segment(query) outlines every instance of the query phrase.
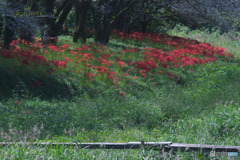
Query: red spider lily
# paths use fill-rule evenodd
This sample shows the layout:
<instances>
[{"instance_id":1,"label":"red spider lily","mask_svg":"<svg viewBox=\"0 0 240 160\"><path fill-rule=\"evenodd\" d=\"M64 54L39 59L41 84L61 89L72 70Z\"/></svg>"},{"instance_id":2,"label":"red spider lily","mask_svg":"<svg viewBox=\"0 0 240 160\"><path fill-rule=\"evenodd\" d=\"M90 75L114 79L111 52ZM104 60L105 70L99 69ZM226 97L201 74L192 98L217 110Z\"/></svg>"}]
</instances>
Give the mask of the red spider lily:
<instances>
[{"instance_id":1,"label":"red spider lily","mask_svg":"<svg viewBox=\"0 0 240 160\"><path fill-rule=\"evenodd\" d=\"M61 61L54 60L50 62L55 66L59 68L65 68L66 66L66 62L62 61Z\"/></svg>"},{"instance_id":2,"label":"red spider lily","mask_svg":"<svg viewBox=\"0 0 240 160\"><path fill-rule=\"evenodd\" d=\"M39 81L34 81L35 87L38 87L43 83Z\"/></svg>"},{"instance_id":3,"label":"red spider lily","mask_svg":"<svg viewBox=\"0 0 240 160\"><path fill-rule=\"evenodd\" d=\"M126 76L128 76L128 73L125 73L121 75L121 77Z\"/></svg>"},{"instance_id":4,"label":"red spider lily","mask_svg":"<svg viewBox=\"0 0 240 160\"><path fill-rule=\"evenodd\" d=\"M117 86L118 85L116 85L119 79L119 77L117 77L113 80L113 84Z\"/></svg>"},{"instance_id":5,"label":"red spider lily","mask_svg":"<svg viewBox=\"0 0 240 160\"><path fill-rule=\"evenodd\" d=\"M111 71L107 73L107 78L111 79L115 79L113 78L118 74L116 72L112 71Z\"/></svg>"},{"instance_id":6,"label":"red spider lily","mask_svg":"<svg viewBox=\"0 0 240 160\"><path fill-rule=\"evenodd\" d=\"M124 93L125 92L120 91L120 94L123 98L125 96Z\"/></svg>"},{"instance_id":7,"label":"red spider lily","mask_svg":"<svg viewBox=\"0 0 240 160\"><path fill-rule=\"evenodd\" d=\"M123 62L119 61L116 62L118 62L118 66L121 68L125 65L127 65Z\"/></svg>"},{"instance_id":8,"label":"red spider lily","mask_svg":"<svg viewBox=\"0 0 240 160\"><path fill-rule=\"evenodd\" d=\"M89 55L87 54L83 54L83 57L88 58L89 58Z\"/></svg>"},{"instance_id":9,"label":"red spider lily","mask_svg":"<svg viewBox=\"0 0 240 160\"><path fill-rule=\"evenodd\" d=\"M109 62L108 60L100 58L98 58L98 62L101 62L102 65L105 65L111 67L109 66L113 66L111 64L115 62Z\"/></svg>"},{"instance_id":10,"label":"red spider lily","mask_svg":"<svg viewBox=\"0 0 240 160\"><path fill-rule=\"evenodd\" d=\"M27 110L23 111L26 113L24 114L30 114Z\"/></svg>"},{"instance_id":11,"label":"red spider lily","mask_svg":"<svg viewBox=\"0 0 240 160\"><path fill-rule=\"evenodd\" d=\"M14 40L8 45L12 46L16 46L16 45L20 39L16 39L18 40Z\"/></svg>"},{"instance_id":12,"label":"red spider lily","mask_svg":"<svg viewBox=\"0 0 240 160\"><path fill-rule=\"evenodd\" d=\"M91 80L97 76L97 74L94 74L89 72L88 73L84 73L84 77L86 77L89 81L93 81Z\"/></svg>"},{"instance_id":13,"label":"red spider lily","mask_svg":"<svg viewBox=\"0 0 240 160\"><path fill-rule=\"evenodd\" d=\"M147 71L145 70L141 70L139 71L142 76L147 77L145 73Z\"/></svg>"},{"instance_id":14,"label":"red spider lily","mask_svg":"<svg viewBox=\"0 0 240 160\"><path fill-rule=\"evenodd\" d=\"M48 40L55 40L57 42L58 41L58 37L47 37Z\"/></svg>"},{"instance_id":15,"label":"red spider lily","mask_svg":"<svg viewBox=\"0 0 240 160\"><path fill-rule=\"evenodd\" d=\"M103 53L101 56L101 58L106 59L107 59L113 55Z\"/></svg>"},{"instance_id":16,"label":"red spider lily","mask_svg":"<svg viewBox=\"0 0 240 160\"><path fill-rule=\"evenodd\" d=\"M128 74L138 72L142 76L147 77L148 73L150 76L154 73L159 74L164 73L171 78L176 78L175 76L166 72L176 68L185 69L189 66L198 65L215 61L219 58L225 59L228 62L230 58L234 58L232 54L227 52L225 48L221 48L217 46L214 47L206 43L200 43L194 40L171 36L155 34L132 32L126 35L115 30L114 33L115 36L121 36L124 40L126 38L138 41L147 41L145 42L160 44L160 46L167 46L168 52L167 51L155 48L146 48L142 49L129 47L115 54L103 45L92 43L88 45L82 45L78 48L70 49L70 45L64 44L59 47L52 45L48 45L48 50L44 49L42 45L37 38L34 39L35 43L30 43L24 40L18 39L11 43L11 50L0 49L0 56L6 58L14 58L29 68L32 66L35 67L42 64L49 67L47 70L50 74L58 68L66 68L73 69L69 72L78 73L81 71L88 72L83 75L90 80L101 74L106 74L107 78L111 80L115 85L121 77L127 76L129 80L138 78L135 75L132 79ZM118 69L123 67L125 65L133 66L127 72L117 77L117 73L112 71L114 67L118 66ZM56 51L58 55L51 56L51 61L45 58L52 54L52 51ZM97 57L93 57L92 53L98 53ZM75 62L73 64L69 65L66 64L71 62ZM27 48L21 47L23 44ZM119 57L115 56L120 53ZM66 52L63 54L59 53L61 52ZM97 64L97 66L93 66L93 64ZM112 65L115 62L117 65ZM90 73L91 70L95 73ZM81 67L77 67L79 64ZM65 57L68 52L69 54Z\"/></svg>"},{"instance_id":17,"label":"red spider lily","mask_svg":"<svg viewBox=\"0 0 240 160\"><path fill-rule=\"evenodd\" d=\"M38 81L34 81L34 82L29 84L31 88L33 88L41 86L42 82Z\"/></svg>"},{"instance_id":18,"label":"red spider lily","mask_svg":"<svg viewBox=\"0 0 240 160\"><path fill-rule=\"evenodd\" d=\"M147 61L145 60L141 61L139 60L135 63L132 64L135 65L140 69L142 69L148 71L152 69L157 68L156 62L155 64L153 61Z\"/></svg>"},{"instance_id":19,"label":"red spider lily","mask_svg":"<svg viewBox=\"0 0 240 160\"><path fill-rule=\"evenodd\" d=\"M12 54L9 50L5 49L1 49L0 52L0 56L4 58L11 59L9 58L14 58L14 54L13 56Z\"/></svg>"},{"instance_id":20,"label":"red spider lily","mask_svg":"<svg viewBox=\"0 0 240 160\"><path fill-rule=\"evenodd\" d=\"M88 68L92 67L92 65L88 64L84 66Z\"/></svg>"},{"instance_id":21,"label":"red spider lily","mask_svg":"<svg viewBox=\"0 0 240 160\"><path fill-rule=\"evenodd\" d=\"M71 55L76 55L78 53L74 51L70 51L69 52L73 54Z\"/></svg>"},{"instance_id":22,"label":"red spider lily","mask_svg":"<svg viewBox=\"0 0 240 160\"><path fill-rule=\"evenodd\" d=\"M96 67L98 73L102 74L103 73L107 73L108 71L109 70L105 67L103 66L100 66Z\"/></svg>"},{"instance_id":23,"label":"red spider lily","mask_svg":"<svg viewBox=\"0 0 240 160\"><path fill-rule=\"evenodd\" d=\"M16 101L16 104L19 104L20 102L21 101Z\"/></svg>"},{"instance_id":24,"label":"red spider lily","mask_svg":"<svg viewBox=\"0 0 240 160\"><path fill-rule=\"evenodd\" d=\"M53 45L49 45L48 48L49 49L53 51L57 51L56 52L58 51L58 47L57 47Z\"/></svg>"},{"instance_id":25,"label":"red spider lily","mask_svg":"<svg viewBox=\"0 0 240 160\"><path fill-rule=\"evenodd\" d=\"M64 44L58 47L60 48L64 48L68 49L70 46L69 44Z\"/></svg>"},{"instance_id":26,"label":"red spider lily","mask_svg":"<svg viewBox=\"0 0 240 160\"><path fill-rule=\"evenodd\" d=\"M132 63L132 60L128 60L127 63L129 65L133 64Z\"/></svg>"},{"instance_id":27,"label":"red spider lily","mask_svg":"<svg viewBox=\"0 0 240 160\"><path fill-rule=\"evenodd\" d=\"M163 71L157 71L157 74L159 74L163 73Z\"/></svg>"},{"instance_id":28,"label":"red spider lily","mask_svg":"<svg viewBox=\"0 0 240 160\"><path fill-rule=\"evenodd\" d=\"M64 57L64 59L68 61L69 59L69 57Z\"/></svg>"}]
</instances>

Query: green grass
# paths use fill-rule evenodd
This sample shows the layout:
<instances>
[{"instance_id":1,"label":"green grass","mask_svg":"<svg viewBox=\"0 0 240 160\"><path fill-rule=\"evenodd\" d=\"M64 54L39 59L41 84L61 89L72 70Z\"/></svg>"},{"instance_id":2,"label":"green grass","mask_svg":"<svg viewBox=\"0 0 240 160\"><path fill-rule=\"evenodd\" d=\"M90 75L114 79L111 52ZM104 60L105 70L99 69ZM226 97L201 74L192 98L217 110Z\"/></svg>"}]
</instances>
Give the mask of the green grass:
<instances>
[{"instance_id":1,"label":"green grass","mask_svg":"<svg viewBox=\"0 0 240 160\"><path fill-rule=\"evenodd\" d=\"M192 30L186 27L181 26L177 26L173 29L168 31L167 33L170 35L188 38L197 40L201 42L209 43L215 46L220 46L227 49L227 51L232 53L236 56L239 57L240 55L239 49L240 45L240 37L239 33L233 32L221 34L220 33L218 30L214 30L210 32L208 29L196 30Z\"/></svg>"},{"instance_id":2,"label":"green grass","mask_svg":"<svg viewBox=\"0 0 240 160\"><path fill-rule=\"evenodd\" d=\"M221 145L240 145L240 113L239 109L240 93L240 72L239 59L232 62L219 61L192 68L192 71L184 70L178 70L181 80L180 84L166 77L160 76L155 80L158 84L154 85L152 81L140 78L134 80L135 86L130 82L120 88L113 88L105 86L103 83L97 82L87 86L82 84L78 77L72 78L69 73L55 75L42 77L36 72L29 72L23 71L19 68L10 73L11 66L4 62L0 68L0 141L28 141L71 142L116 142L147 141L170 141L178 143L210 144ZM73 148L42 148L10 146L5 148L0 148L0 159L46 159L50 158L55 159L143 159L141 150L132 151L82 150L77 150ZM238 56L238 52L239 48L237 43L230 43L232 41L225 35L219 36L225 39L215 43L213 36L218 37L218 31L210 34L197 31L190 31L198 34L198 40L202 40L223 47L227 46L227 50ZM123 49L130 45L135 48L135 44L126 44L118 40L113 40L106 46L112 50L117 51ZM183 159L204 158L203 154L195 153L191 158L191 154L179 153ZM157 152L151 151L146 151L146 159L157 159ZM59 44L68 42L75 47L78 45L71 42L69 37L61 37ZM171 34L188 37L187 31L180 31L173 30ZM42 82L41 86L32 88L28 85L34 81L38 81ZM119 96L119 91L125 92L125 97ZM17 105L16 101L21 101ZM88 42L92 42L91 38Z\"/></svg>"},{"instance_id":3,"label":"green grass","mask_svg":"<svg viewBox=\"0 0 240 160\"><path fill-rule=\"evenodd\" d=\"M56 147L36 148L30 145L28 146L21 147L17 146L10 146L3 149L0 155L0 158L4 160L7 159L47 159L77 159L82 160L82 159L86 160L90 159L99 160L109 160L116 159L137 160L142 159L147 160L158 159L162 158L162 154L161 156L158 151L146 150L88 150L73 148L74 147L68 148L60 146ZM203 159L210 158L208 154L204 155L197 152L194 153L194 152L188 155L187 154L177 155L169 154L167 158L166 155L164 159L173 159L177 158L184 159ZM219 159L222 157L216 157L215 158Z\"/></svg>"}]
</instances>

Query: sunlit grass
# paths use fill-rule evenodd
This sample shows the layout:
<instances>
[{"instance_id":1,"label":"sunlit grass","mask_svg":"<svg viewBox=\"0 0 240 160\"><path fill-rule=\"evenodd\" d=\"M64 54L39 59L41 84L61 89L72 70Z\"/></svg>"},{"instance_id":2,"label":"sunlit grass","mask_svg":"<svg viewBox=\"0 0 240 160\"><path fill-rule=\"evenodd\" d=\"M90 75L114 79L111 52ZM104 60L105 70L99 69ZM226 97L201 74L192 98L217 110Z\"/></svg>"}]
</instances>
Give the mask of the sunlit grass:
<instances>
[{"instance_id":1,"label":"sunlit grass","mask_svg":"<svg viewBox=\"0 0 240 160\"><path fill-rule=\"evenodd\" d=\"M240 43L240 37L239 33L232 32L228 33L220 34L221 33L217 30L211 32L208 30L207 29L203 30L192 30L186 27L180 26L178 26L173 29L174 30L169 30L167 33L170 35L188 38L197 40L201 42L204 42L209 43L213 45L220 46L227 49L227 51L233 53L235 56L240 57L240 51L239 53Z\"/></svg>"},{"instance_id":2,"label":"sunlit grass","mask_svg":"<svg viewBox=\"0 0 240 160\"><path fill-rule=\"evenodd\" d=\"M178 76L178 80L165 75L155 75L147 74L147 77L142 76L136 70L129 73L128 77L120 76L133 67L126 63L130 55L135 62L144 56L139 54L146 47L152 47L156 45L149 42L137 42L130 39L126 41L117 38L110 41L103 53L109 54L116 53L126 65L122 68L117 65L113 57L109 61L114 62L111 70L117 72L120 78L118 86L106 85L106 77L98 77L92 81L83 80L83 74L71 73L71 67L68 63L66 68L59 68L56 74L48 75L39 74L48 70L48 66L35 70L29 66L29 71L19 67L20 63L16 62L15 70L11 71L11 60L5 61L1 58L0 77L0 124L0 141L34 141L65 142L117 142L144 141L170 141L180 143L211 144L220 145L240 145L240 114L239 110L240 92L240 68L238 59L227 61L223 58L211 63L170 70ZM8 147L0 149L0 159L16 159L20 157L27 159L47 158L60 159L137 159L142 158L141 150L133 151L116 151L94 150L90 151L61 148L54 149L40 148ZM185 37L192 36L197 32L197 40L206 42L223 47L227 46L227 51L231 52L236 56L239 48L225 35L220 36L217 31L211 34L193 30L188 36L187 31L178 32L174 30L171 34ZM81 43L72 43L71 37L60 37L57 46L69 44L71 49L82 47ZM86 46L91 46L88 51L97 58L101 55L94 51L99 48L93 43L93 39L88 39ZM118 54L129 47L141 49L135 55L130 52L126 54ZM156 152L148 151L145 159L153 159L157 157ZM225 38L217 44L215 40L218 36ZM84 69L84 66L80 64L77 69ZM202 157L197 152L194 157ZM64 60L60 55L58 60ZM66 50L65 56L70 53ZM99 64L95 61L94 66ZM167 51L167 47L163 50Z\"/></svg>"}]
</instances>

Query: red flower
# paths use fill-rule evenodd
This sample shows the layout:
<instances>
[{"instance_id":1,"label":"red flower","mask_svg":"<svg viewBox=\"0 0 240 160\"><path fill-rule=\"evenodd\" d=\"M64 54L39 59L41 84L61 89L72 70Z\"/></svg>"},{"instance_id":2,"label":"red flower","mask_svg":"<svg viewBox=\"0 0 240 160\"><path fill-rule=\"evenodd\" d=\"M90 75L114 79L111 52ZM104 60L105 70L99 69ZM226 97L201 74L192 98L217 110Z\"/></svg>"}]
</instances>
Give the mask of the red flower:
<instances>
[{"instance_id":1,"label":"red flower","mask_svg":"<svg viewBox=\"0 0 240 160\"><path fill-rule=\"evenodd\" d=\"M66 29L64 25L62 30L65 30Z\"/></svg>"},{"instance_id":2,"label":"red flower","mask_svg":"<svg viewBox=\"0 0 240 160\"><path fill-rule=\"evenodd\" d=\"M43 82L38 81L34 81L34 83L35 87L39 87L42 83Z\"/></svg>"},{"instance_id":3,"label":"red flower","mask_svg":"<svg viewBox=\"0 0 240 160\"><path fill-rule=\"evenodd\" d=\"M53 45L49 45L48 48L49 49L53 51L57 51L56 52L58 51L58 47L57 47Z\"/></svg>"},{"instance_id":4,"label":"red flower","mask_svg":"<svg viewBox=\"0 0 240 160\"><path fill-rule=\"evenodd\" d=\"M47 39L52 40L58 41L58 38L56 37L47 37Z\"/></svg>"},{"instance_id":5,"label":"red flower","mask_svg":"<svg viewBox=\"0 0 240 160\"><path fill-rule=\"evenodd\" d=\"M30 114L29 113L26 109L25 112L26 114Z\"/></svg>"},{"instance_id":6,"label":"red flower","mask_svg":"<svg viewBox=\"0 0 240 160\"><path fill-rule=\"evenodd\" d=\"M69 44L64 44L58 47L60 48L64 48L68 49L70 46Z\"/></svg>"},{"instance_id":7,"label":"red flower","mask_svg":"<svg viewBox=\"0 0 240 160\"><path fill-rule=\"evenodd\" d=\"M124 73L124 75L123 73L121 77L126 76L128 76L128 73Z\"/></svg>"},{"instance_id":8,"label":"red flower","mask_svg":"<svg viewBox=\"0 0 240 160\"><path fill-rule=\"evenodd\" d=\"M123 98L124 96L124 92L121 91L120 94Z\"/></svg>"},{"instance_id":9,"label":"red flower","mask_svg":"<svg viewBox=\"0 0 240 160\"><path fill-rule=\"evenodd\" d=\"M20 102L21 101L16 101L16 104L19 104Z\"/></svg>"},{"instance_id":10,"label":"red flower","mask_svg":"<svg viewBox=\"0 0 240 160\"><path fill-rule=\"evenodd\" d=\"M121 68L124 66L122 65L127 65L123 62L119 61L116 62L118 62L118 66Z\"/></svg>"},{"instance_id":11,"label":"red flower","mask_svg":"<svg viewBox=\"0 0 240 160\"><path fill-rule=\"evenodd\" d=\"M133 79L137 79L137 76L134 76Z\"/></svg>"},{"instance_id":12,"label":"red flower","mask_svg":"<svg viewBox=\"0 0 240 160\"><path fill-rule=\"evenodd\" d=\"M69 60L69 57L67 57L63 58L67 61Z\"/></svg>"}]
</instances>

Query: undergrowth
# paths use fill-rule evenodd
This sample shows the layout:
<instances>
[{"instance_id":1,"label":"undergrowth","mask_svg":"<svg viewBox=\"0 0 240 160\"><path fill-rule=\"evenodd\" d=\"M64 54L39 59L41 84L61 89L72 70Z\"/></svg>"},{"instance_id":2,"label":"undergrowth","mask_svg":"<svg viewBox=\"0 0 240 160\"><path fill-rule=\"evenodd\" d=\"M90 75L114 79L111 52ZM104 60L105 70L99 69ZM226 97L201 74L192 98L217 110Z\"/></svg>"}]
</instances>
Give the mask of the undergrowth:
<instances>
[{"instance_id":1,"label":"undergrowth","mask_svg":"<svg viewBox=\"0 0 240 160\"><path fill-rule=\"evenodd\" d=\"M148 68L151 63L146 64L145 68L140 65L154 57L143 55L144 51L152 52L145 47L157 47L156 42L120 38L115 36L107 46L95 45L90 38L86 45L71 43L67 37L60 37L58 47L68 43L72 49L80 46L88 50L81 51L81 57L92 55L99 58L105 54L113 55L112 59L106 58L111 66L104 65L109 70L102 72L87 67L80 62L77 69L72 70L73 65L69 62L63 60L71 49L64 49L64 57L55 55L58 61L62 61L66 63L59 67L52 62L54 58L49 56L40 67L34 68L30 65L25 66L16 59L7 59L1 58L0 77L0 119L1 141L33 141L64 142L115 142L146 141L167 141L183 143L226 145L240 145L240 112L239 108L240 92L239 84L240 80L239 58L228 59L215 56L216 60L193 66L190 58L186 62L176 61L176 68L170 59L167 63L170 67L166 69L160 61L157 68ZM29 150L19 147L15 149L9 147L0 149L3 160L20 157L33 159L37 157L42 158L50 157L71 159L75 157L102 159L120 158L125 159L140 159L139 151L90 151L69 149L65 148L44 150L32 148ZM175 47L161 45L163 52L171 52ZM149 159L156 158L156 153L151 151L145 156ZM175 32L171 34L189 36L183 32ZM91 66L101 66L99 61L94 61ZM98 75L91 77L84 75L91 72ZM55 52L45 48L41 48L40 51ZM108 73L116 72L116 75L112 74L112 79ZM237 47L233 45L232 50L237 51ZM195 153L195 158L203 155ZM77 71L83 69L83 72L70 72ZM233 56L239 56L235 51ZM49 65L52 69L50 75ZM156 58L154 63L158 63ZM119 59L115 60L117 55ZM199 33L197 39L199 40Z\"/></svg>"}]
</instances>

